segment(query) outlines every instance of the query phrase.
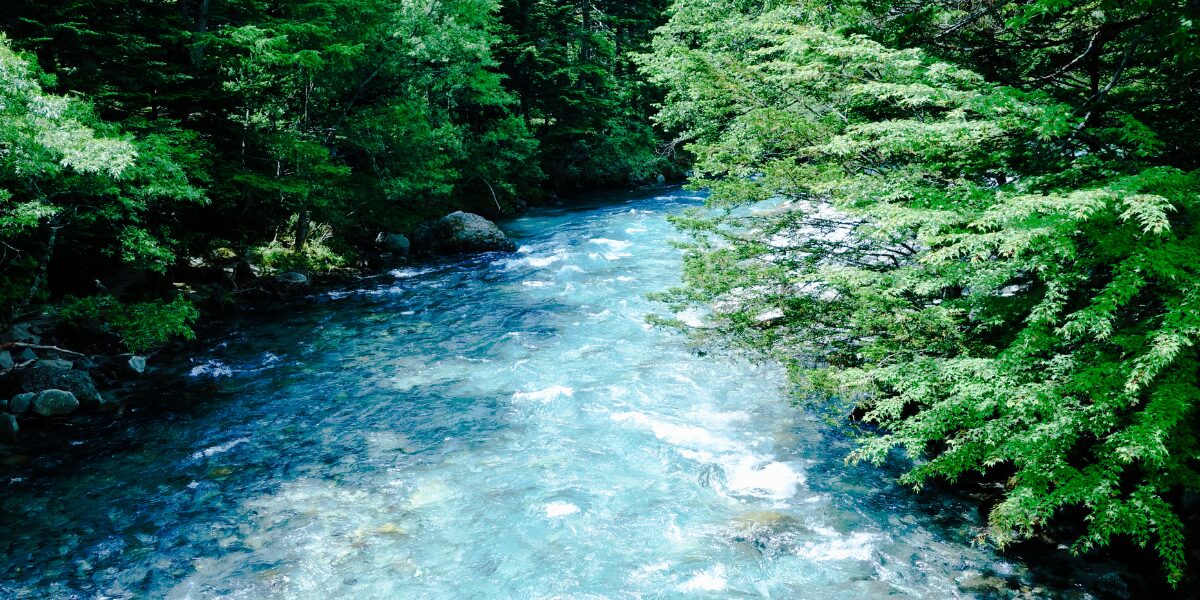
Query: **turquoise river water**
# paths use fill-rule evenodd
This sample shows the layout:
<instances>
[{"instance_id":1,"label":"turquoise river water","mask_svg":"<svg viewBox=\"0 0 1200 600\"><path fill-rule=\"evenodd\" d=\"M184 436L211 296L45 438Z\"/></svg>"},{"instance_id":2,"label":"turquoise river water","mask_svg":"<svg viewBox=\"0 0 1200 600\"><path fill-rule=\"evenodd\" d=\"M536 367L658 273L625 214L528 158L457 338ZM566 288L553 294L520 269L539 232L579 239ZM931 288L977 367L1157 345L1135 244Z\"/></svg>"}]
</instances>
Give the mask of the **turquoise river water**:
<instances>
[{"instance_id":1,"label":"turquoise river water","mask_svg":"<svg viewBox=\"0 0 1200 600\"><path fill-rule=\"evenodd\" d=\"M665 217L702 200L685 191L658 192L579 207L537 210L503 224L521 250L408 267L345 288L237 319L193 355L159 367L157 380L181 382L149 390L137 409L102 431L81 431L65 450L12 459L0 471L0 598L787 598L818 599L1023 597L1088 598L1092 594L1074 579L1088 565L1059 558L1028 561L973 543L982 521L971 503L936 494L917 496L893 484L894 472L844 465L845 436L786 402L778 369L692 350L681 333L647 326L645 315L665 310L645 297L679 282L680 251L669 245L678 236Z\"/></svg>"}]
</instances>

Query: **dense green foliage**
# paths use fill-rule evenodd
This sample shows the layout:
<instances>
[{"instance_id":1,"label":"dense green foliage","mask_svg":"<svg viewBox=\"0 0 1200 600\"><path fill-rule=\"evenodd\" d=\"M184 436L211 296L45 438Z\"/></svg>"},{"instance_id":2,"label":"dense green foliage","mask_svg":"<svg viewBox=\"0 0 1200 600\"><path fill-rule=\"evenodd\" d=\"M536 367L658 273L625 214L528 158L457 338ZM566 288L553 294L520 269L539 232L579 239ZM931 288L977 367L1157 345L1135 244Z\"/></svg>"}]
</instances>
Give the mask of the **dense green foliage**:
<instances>
[{"instance_id":1,"label":"dense green foliage","mask_svg":"<svg viewBox=\"0 0 1200 600\"><path fill-rule=\"evenodd\" d=\"M652 29L663 22L662 2L621 3L598 0L286 0L35 0L4 7L0 20L0 101L0 230L4 243L2 299L8 319L36 301L114 292L123 300L173 301L173 282L189 279L185 267L203 266L217 253L248 261L263 272L328 270L351 266L381 231L409 231L417 222L461 208L492 215L510 213L549 190L643 180L667 169L650 119L652 92L640 83L627 53L646 47Z\"/></svg>"},{"instance_id":2,"label":"dense green foliage","mask_svg":"<svg viewBox=\"0 0 1200 600\"><path fill-rule=\"evenodd\" d=\"M557 188L614 183L645 179L672 167L658 152L659 140L647 116L653 111L651 104L658 94L640 78L630 54L647 49L651 30L660 23L667 0L574 0L567 2L519 0L502 3L501 12L511 37L501 48L509 84L520 100L518 112L542 145L542 167Z\"/></svg>"},{"instance_id":3,"label":"dense green foliage","mask_svg":"<svg viewBox=\"0 0 1200 600\"><path fill-rule=\"evenodd\" d=\"M1200 317L1200 152L1195 135L1198 53L1195 4L1175 1L862 2L828 3L676 0L644 67L668 91L661 119L679 130L698 160L696 185L713 189L712 206L678 221L695 235L687 256L687 285L669 296L680 305L711 305L713 329L788 362L802 395L851 399L880 435L865 435L853 458L881 463L900 449L912 462L902 480L917 487L932 479L982 474L1005 481L1003 496L990 510L990 537L1001 545L1031 535L1068 511L1081 510L1087 518L1075 550L1107 545L1117 535L1157 549L1169 582L1182 581L1186 560L1180 498L1199 491L1197 417Z\"/></svg>"}]
</instances>

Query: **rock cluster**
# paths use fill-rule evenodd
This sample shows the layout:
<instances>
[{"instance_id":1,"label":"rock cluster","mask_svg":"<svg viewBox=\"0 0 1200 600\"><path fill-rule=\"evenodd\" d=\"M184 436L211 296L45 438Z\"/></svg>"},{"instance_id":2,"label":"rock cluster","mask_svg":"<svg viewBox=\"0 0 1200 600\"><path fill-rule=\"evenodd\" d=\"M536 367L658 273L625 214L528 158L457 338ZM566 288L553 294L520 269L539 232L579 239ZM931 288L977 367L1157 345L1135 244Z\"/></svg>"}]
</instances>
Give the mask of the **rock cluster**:
<instances>
[{"instance_id":1,"label":"rock cluster","mask_svg":"<svg viewBox=\"0 0 1200 600\"><path fill-rule=\"evenodd\" d=\"M36 338L31 342L3 341L4 350L0 350L0 444L11 444L17 442L22 427L84 413L112 410L118 404L113 393L102 394L97 387L97 383L110 387L129 377L142 374L147 368L145 357L129 355L109 356L85 356L57 348L35 344Z\"/></svg>"}]
</instances>

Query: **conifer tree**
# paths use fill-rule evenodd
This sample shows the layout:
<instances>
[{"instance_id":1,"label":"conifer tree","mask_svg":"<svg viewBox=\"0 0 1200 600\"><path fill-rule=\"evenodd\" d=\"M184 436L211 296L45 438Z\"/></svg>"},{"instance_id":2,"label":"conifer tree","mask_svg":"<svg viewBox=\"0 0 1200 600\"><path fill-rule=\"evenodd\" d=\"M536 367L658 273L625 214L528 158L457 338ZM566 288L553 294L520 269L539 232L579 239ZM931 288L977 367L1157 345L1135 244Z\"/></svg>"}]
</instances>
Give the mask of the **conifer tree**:
<instances>
[{"instance_id":1,"label":"conifer tree","mask_svg":"<svg viewBox=\"0 0 1200 600\"><path fill-rule=\"evenodd\" d=\"M1174 128L1196 114L1176 77L1194 81L1195 59L1155 17L1135 18L1123 28L1145 28L1117 50L1084 52L1078 62L1096 60L1096 91L1073 88L1069 75L1053 90L1030 81L1029 72L1063 74L1074 68L1066 54L1045 65L1003 34L987 57L949 47L947 39L977 22L960 9L951 20L934 8L866 3L837 14L821 3L678 0L644 64L650 76L668 90L661 118L678 129L697 158L697 185L712 188L711 207L677 221L695 236L686 258L687 285L667 297L680 305L712 306L714 330L789 364L799 395L850 399L879 435L865 435L852 458L882 463L898 448L913 462L901 480L918 488L934 477L954 481L973 473L1002 479L1006 488L989 515L991 538L1000 544L1031 536L1069 508L1083 509L1088 521L1073 549L1085 552L1120 536L1156 550L1172 584L1185 576L1184 525L1176 503L1183 493L1197 493L1197 337L1200 333L1197 213L1200 187L1195 156ZM1003 16L1007 27L1034 26L1041 40L1058 34L1099 36L1073 3L984 4L989 19ZM1156 67L1142 53L1142 43L1170 50ZM888 47L901 39L926 39L931 49ZM1192 10L1182 3L1162 3L1178 16ZM921 29L932 21L945 35Z\"/></svg>"}]
</instances>

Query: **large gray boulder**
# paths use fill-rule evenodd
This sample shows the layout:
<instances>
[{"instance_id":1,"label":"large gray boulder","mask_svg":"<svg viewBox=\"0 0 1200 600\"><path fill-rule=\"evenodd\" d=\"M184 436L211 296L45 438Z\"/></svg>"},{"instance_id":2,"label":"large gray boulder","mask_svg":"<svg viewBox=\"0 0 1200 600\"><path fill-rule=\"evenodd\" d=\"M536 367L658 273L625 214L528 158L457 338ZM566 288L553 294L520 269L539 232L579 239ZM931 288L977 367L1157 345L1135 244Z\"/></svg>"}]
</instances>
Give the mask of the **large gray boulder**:
<instances>
[{"instance_id":1,"label":"large gray boulder","mask_svg":"<svg viewBox=\"0 0 1200 600\"><path fill-rule=\"evenodd\" d=\"M80 407L80 403L74 394L63 390L50 389L41 392L35 397L32 404L33 412L44 417L60 416L70 414Z\"/></svg>"},{"instance_id":2,"label":"large gray boulder","mask_svg":"<svg viewBox=\"0 0 1200 600\"><path fill-rule=\"evenodd\" d=\"M423 224L414 233L414 245L422 251L445 255L464 253L496 251L513 251L517 247L494 223L483 217L476 214L458 211L436 220Z\"/></svg>"},{"instance_id":3,"label":"large gray boulder","mask_svg":"<svg viewBox=\"0 0 1200 600\"><path fill-rule=\"evenodd\" d=\"M393 233L381 233L378 238L378 242L383 249L395 255L408 255L412 244L409 239L404 235Z\"/></svg>"},{"instance_id":4,"label":"large gray boulder","mask_svg":"<svg viewBox=\"0 0 1200 600\"><path fill-rule=\"evenodd\" d=\"M84 407L90 408L99 406L103 401L91 377L87 372L70 368L70 364L63 361L37 361L31 365L11 371L4 380L4 392L16 394L29 392L36 393L51 389L62 390L72 393Z\"/></svg>"}]
</instances>

